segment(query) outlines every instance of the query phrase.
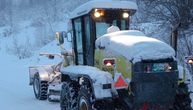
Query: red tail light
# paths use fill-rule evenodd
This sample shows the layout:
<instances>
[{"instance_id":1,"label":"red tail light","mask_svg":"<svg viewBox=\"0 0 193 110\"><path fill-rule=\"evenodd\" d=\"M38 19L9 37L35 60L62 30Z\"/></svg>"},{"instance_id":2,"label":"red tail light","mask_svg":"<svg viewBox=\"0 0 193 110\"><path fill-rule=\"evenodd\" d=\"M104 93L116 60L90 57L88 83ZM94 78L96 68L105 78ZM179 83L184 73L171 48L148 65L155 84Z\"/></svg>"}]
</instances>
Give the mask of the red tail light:
<instances>
[{"instance_id":1,"label":"red tail light","mask_svg":"<svg viewBox=\"0 0 193 110\"><path fill-rule=\"evenodd\" d=\"M103 62L104 65L107 66L113 66L115 63L115 59L104 59Z\"/></svg>"}]
</instances>

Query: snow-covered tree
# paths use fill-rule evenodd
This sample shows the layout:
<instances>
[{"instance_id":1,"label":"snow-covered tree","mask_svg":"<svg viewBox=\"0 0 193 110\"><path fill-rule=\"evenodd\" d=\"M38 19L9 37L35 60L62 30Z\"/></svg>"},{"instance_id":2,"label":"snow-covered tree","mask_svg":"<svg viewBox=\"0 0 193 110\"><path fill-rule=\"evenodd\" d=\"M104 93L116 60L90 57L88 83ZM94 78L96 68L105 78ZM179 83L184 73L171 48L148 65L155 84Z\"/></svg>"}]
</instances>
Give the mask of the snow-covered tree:
<instances>
[{"instance_id":1,"label":"snow-covered tree","mask_svg":"<svg viewBox=\"0 0 193 110\"><path fill-rule=\"evenodd\" d=\"M192 47L193 32L191 29L193 26L193 16L192 12L193 6L193 1L191 0L136 0L139 2L137 3L143 6L141 7L140 8L141 12L143 16L140 16L140 19L143 20L150 22L159 21L163 21L163 24L161 28L159 29L168 28L167 30L170 30L170 34L172 32L178 35L173 38L179 41L176 42L178 43L176 48L178 47L177 51L178 55L178 59L183 63L185 61L183 61L185 56L193 55L193 48L189 48Z\"/></svg>"}]
</instances>

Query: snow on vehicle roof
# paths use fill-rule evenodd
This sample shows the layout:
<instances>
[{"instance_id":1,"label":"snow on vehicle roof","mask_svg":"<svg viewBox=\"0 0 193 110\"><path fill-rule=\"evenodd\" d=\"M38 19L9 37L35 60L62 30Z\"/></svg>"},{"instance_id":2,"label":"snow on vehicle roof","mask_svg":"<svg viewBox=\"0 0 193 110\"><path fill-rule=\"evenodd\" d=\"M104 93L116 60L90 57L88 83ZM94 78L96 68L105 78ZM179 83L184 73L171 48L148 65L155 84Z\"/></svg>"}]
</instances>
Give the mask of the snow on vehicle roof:
<instances>
[{"instance_id":1,"label":"snow on vehicle roof","mask_svg":"<svg viewBox=\"0 0 193 110\"><path fill-rule=\"evenodd\" d=\"M82 5L74 10L71 15L71 18L75 18L82 15L89 13L92 9L96 8L109 9L126 9L137 10L137 6L136 2L131 1L127 1L121 0L123 1L115 0L92 0Z\"/></svg>"},{"instance_id":2,"label":"snow on vehicle roof","mask_svg":"<svg viewBox=\"0 0 193 110\"><path fill-rule=\"evenodd\" d=\"M135 30L130 30L126 31L121 31L110 33L98 38L96 41L96 47L101 47L99 46L105 47L105 49L115 52L115 54L119 54L123 56L134 63L138 62L142 60L154 60L170 58L174 58L175 54L175 53L174 49L167 44L154 38L146 37L142 32Z\"/></svg>"},{"instance_id":3,"label":"snow on vehicle roof","mask_svg":"<svg viewBox=\"0 0 193 110\"><path fill-rule=\"evenodd\" d=\"M112 82L112 75L110 73L102 71L95 67L87 66L67 66L69 67L62 68L61 71L62 72L66 73L67 72L71 73L76 74L88 75L93 81L95 84L105 84L111 82ZM108 80L103 80L106 79ZM109 82L106 82L107 81Z\"/></svg>"}]
</instances>

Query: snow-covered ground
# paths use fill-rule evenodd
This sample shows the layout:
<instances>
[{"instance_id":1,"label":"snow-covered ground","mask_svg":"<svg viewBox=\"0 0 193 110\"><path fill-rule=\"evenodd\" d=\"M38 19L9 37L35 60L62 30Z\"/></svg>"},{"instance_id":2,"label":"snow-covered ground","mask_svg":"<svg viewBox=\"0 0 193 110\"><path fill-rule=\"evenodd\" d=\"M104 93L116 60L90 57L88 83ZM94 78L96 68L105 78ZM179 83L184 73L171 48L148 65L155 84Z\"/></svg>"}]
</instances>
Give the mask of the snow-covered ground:
<instances>
[{"instance_id":1,"label":"snow-covered ground","mask_svg":"<svg viewBox=\"0 0 193 110\"><path fill-rule=\"evenodd\" d=\"M0 87L0 105L1 110L60 110L59 103L51 103L47 101L40 101L36 100L33 93L33 89L32 87L27 84L29 84L29 80L28 69L29 65L34 64L36 63L35 58L24 60L19 60L14 56L10 56L5 53L4 49L1 49L0 52L0 70L1 74L0 81L1 82Z\"/></svg>"},{"instance_id":2,"label":"snow-covered ground","mask_svg":"<svg viewBox=\"0 0 193 110\"><path fill-rule=\"evenodd\" d=\"M1 82L0 89L0 101L1 109L4 110L59 110L59 104L57 103L50 103L46 101L40 101L36 100L33 94L33 89L28 84L28 62L24 61L20 61L8 59L8 61L2 60L3 59L1 55L1 60L0 64L1 68L0 69L1 73L0 82Z\"/></svg>"}]
</instances>

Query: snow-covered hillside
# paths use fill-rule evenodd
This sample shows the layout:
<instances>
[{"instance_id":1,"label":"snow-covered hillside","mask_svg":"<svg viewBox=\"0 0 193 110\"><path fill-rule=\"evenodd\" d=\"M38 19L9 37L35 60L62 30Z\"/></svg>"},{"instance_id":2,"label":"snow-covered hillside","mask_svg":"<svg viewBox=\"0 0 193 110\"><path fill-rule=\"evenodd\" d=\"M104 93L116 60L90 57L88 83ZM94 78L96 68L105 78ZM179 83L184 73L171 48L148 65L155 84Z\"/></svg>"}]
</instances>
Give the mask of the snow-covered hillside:
<instances>
[{"instance_id":1,"label":"snow-covered hillside","mask_svg":"<svg viewBox=\"0 0 193 110\"><path fill-rule=\"evenodd\" d=\"M32 56L33 56L34 52L55 39L55 33L67 30L67 25L69 13L69 11L73 10L76 6L81 4L87 0L78 0L75 2L68 0L59 0L45 1L47 2L36 0L1 0L0 3L0 44L1 42L5 42L7 43L3 43L7 53L17 56L19 59L28 58Z\"/></svg>"},{"instance_id":2,"label":"snow-covered hillside","mask_svg":"<svg viewBox=\"0 0 193 110\"><path fill-rule=\"evenodd\" d=\"M12 29L8 26L4 27L0 27L0 39L2 46L0 46L6 54L7 53L11 55L14 55L20 59L32 57L35 51L39 49L46 44L54 40L55 38L55 33L49 32L49 29L47 29L43 27L35 27L31 24L33 24L31 20L26 20L28 21L22 21L17 24L17 29L11 34L9 34L9 30ZM56 22L58 23L54 23L55 29L60 32L66 30L67 25L66 22ZM49 37L46 37L47 36Z\"/></svg>"}]
</instances>

